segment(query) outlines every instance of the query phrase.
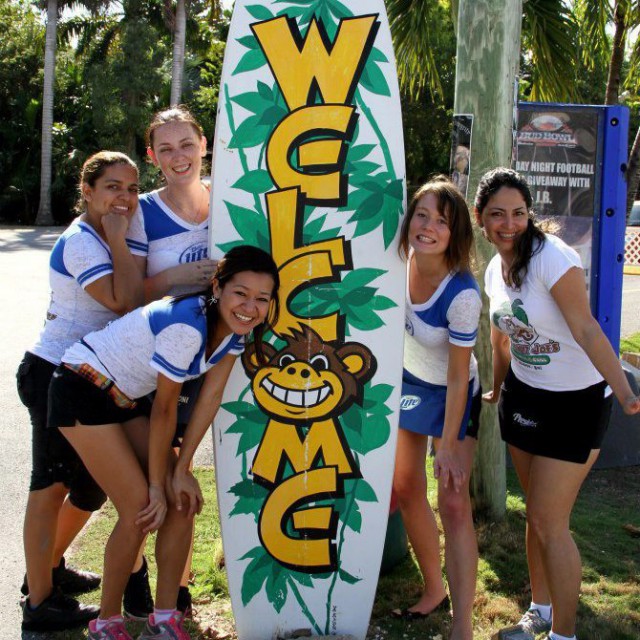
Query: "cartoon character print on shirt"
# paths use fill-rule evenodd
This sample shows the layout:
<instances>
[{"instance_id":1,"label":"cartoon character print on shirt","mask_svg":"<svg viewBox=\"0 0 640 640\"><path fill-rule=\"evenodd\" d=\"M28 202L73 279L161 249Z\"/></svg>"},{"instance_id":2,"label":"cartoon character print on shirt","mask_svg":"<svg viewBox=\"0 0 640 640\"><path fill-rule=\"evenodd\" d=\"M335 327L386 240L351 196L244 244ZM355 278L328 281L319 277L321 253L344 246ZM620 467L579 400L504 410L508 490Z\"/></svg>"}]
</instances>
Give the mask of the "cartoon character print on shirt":
<instances>
[{"instance_id":1,"label":"cartoon character print on shirt","mask_svg":"<svg viewBox=\"0 0 640 640\"><path fill-rule=\"evenodd\" d=\"M367 346L354 342L326 342L312 329L303 324L302 331L293 330L291 335L285 337L285 345L277 351L271 344L262 344L267 363L259 367L255 353L255 343L251 343L242 356L242 362L251 382L255 401L270 418L251 466L254 481L271 490L260 515L259 534L264 548L282 564L299 571L313 573L337 569L336 535L338 523L338 512L331 507L316 504L323 498L343 496L343 480L361 477L361 472L343 433L338 416L355 402L361 403L365 384L374 376L377 361Z\"/></svg>"},{"instance_id":2,"label":"cartoon character print on shirt","mask_svg":"<svg viewBox=\"0 0 640 640\"><path fill-rule=\"evenodd\" d=\"M540 366L549 364L551 360L549 355L560 352L560 343L551 339L547 342L543 342L536 330L530 323L521 299L517 298L511 303L506 302L493 313L492 322L499 330L509 336L511 341L511 354L519 361L526 366Z\"/></svg>"}]
</instances>

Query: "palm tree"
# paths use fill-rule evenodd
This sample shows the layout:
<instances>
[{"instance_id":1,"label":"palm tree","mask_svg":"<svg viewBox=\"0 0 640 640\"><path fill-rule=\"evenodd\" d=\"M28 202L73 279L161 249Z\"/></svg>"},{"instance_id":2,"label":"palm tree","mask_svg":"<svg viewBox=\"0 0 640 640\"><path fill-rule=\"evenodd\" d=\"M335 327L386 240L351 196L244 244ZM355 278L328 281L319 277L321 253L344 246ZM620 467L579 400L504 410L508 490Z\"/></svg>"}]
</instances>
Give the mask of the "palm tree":
<instances>
[{"instance_id":1,"label":"palm tree","mask_svg":"<svg viewBox=\"0 0 640 640\"><path fill-rule=\"evenodd\" d=\"M41 170L40 191L40 201L35 224L42 226L50 225L54 223L51 206L52 165L52 141L53 119L55 72L55 65L57 42L57 29L59 13L66 5L81 5L91 10L95 10L100 4L108 4L109 0L44 0L47 12L47 23L46 28L42 114Z\"/></svg>"},{"instance_id":2,"label":"palm tree","mask_svg":"<svg viewBox=\"0 0 640 640\"><path fill-rule=\"evenodd\" d=\"M39 206L35 222L36 225L45 226L53 224L51 205L52 157L52 137L55 67L57 22L58 16L58 0L47 0L47 20L45 46L44 78L42 124L41 163L40 198Z\"/></svg>"}]
</instances>

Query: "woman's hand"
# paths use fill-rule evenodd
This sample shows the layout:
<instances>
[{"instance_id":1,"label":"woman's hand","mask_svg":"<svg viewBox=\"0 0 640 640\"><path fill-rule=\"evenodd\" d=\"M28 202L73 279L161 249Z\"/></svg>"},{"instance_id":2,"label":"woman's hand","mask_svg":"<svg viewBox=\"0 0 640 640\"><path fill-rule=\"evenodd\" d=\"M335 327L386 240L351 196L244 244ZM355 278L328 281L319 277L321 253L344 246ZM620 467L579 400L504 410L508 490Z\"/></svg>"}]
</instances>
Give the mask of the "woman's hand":
<instances>
[{"instance_id":1,"label":"woman's hand","mask_svg":"<svg viewBox=\"0 0 640 640\"><path fill-rule=\"evenodd\" d=\"M632 395L628 396L622 406L625 413L629 415L632 415L640 412L640 396Z\"/></svg>"},{"instance_id":2,"label":"woman's hand","mask_svg":"<svg viewBox=\"0 0 640 640\"><path fill-rule=\"evenodd\" d=\"M442 481L444 488L448 488L449 482L451 482L454 490L458 493L463 485L466 475L464 469L453 451L442 446L440 446L436 452L434 463L434 477Z\"/></svg>"},{"instance_id":3,"label":"woman's hand","mask_svg":"<svg viewBox=\"0 0 640 640\"><path fill-rule=\"evenodd\" d=\"M171 484L173 493L175 494L175 503L177 511L182 511L187 507L188 511L187 516L192 517L201 512L204 504L204 499L198 481L189 470L183 472L177 468L174 472Z\"/></svg>"},{"instance_id":4,"label":"woman's hand","mask_svg":"<svg viewBox=\"0 0 640 640\"><path fill-rule=\"evenodd\" d=\"M500 395L499 390L497 393L493 390L487 392L482 395L482 400L488 403L489 403L493 404L498 402Z\"/></svg>"},{"instance_id":5,"label":"woman's hand","mask_svg":"<svg viewBox=\"0 0 640 640\"><path fill-rule=\"evenodd\" d=\"M149 533L158 530L163 523L167 512L167 504L164 490L162 486L151 484L149 487L149 504L143 509L139 513L135 524L141 526L144 533Z\"/></svg>"},{"instance_id":6,"label":"woman's hand","mask_svg":"<svg viewBox=\"0 0 640 640\"><path fill-rule=\"evenodd\" d=\"M126 216L115 213L106 213L100 220L101 224L106 236L107 241L110 245L113 240L120 238L124 238L128 229L130 220Z\"/></svg>"},{"instance_id":7,"label":"woman's hand","mask_svg":"<svg viewBox=\"0 0 640 640\"><path fill-rule=\"evenodd\" d=\"M217 267L218 261L209 259L204 259L199 261L187 263L171 268L171 285L198 285L204 288L210 284Z\"/></svg>"}]
</instances>

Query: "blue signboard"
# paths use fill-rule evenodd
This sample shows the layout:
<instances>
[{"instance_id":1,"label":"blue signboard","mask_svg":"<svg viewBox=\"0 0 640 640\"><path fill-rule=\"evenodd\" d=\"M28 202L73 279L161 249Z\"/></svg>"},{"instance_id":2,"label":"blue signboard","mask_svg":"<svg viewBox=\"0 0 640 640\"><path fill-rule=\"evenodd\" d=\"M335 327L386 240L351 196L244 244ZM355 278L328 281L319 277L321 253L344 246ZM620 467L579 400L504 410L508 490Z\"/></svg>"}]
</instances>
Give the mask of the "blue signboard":
<instances>
[{"instance_id":1,"label":"blue signboard","mask_svg":"<svg viewBox=\"0 0 640 640\"><path fill-rule=\"evenodd\" d=\"M551 219L557 228L555 232L579 253L583 262L592 310L617 353L620 333L626 202L626 168L629 114L627 107L520 102L519 106L517 140L514 150L513 166L528 179L534 199L534 209L541 219Z\"/></svg>"}]
</instances>

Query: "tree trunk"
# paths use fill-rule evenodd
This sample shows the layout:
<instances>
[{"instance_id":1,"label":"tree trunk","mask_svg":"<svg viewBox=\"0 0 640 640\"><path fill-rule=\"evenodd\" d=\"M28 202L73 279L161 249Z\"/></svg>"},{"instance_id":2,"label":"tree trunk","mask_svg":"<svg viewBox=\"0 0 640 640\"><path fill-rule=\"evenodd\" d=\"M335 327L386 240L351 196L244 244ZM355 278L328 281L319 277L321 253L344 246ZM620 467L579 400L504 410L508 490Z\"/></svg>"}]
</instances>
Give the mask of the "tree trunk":
<instances>
[{"instance_id":1,"label":"tree trunk","mask_svg":"<svg viewBox=\"0 0 640 640\"><path fill-rule=\"evenodd\" d=\"M623 62L627 27L626 12L626 5L624 0L617 0L614 11L614 24L615 28L606 90L605 101L605 105L613 105L618 104L619 98L619 90L621 79L621 70Z\"/></svg>"},{"instance_id":2,"label":"tree trunk","mask_svg":"<svg viewBox=\"0 0 640 640\"><path fill-rule=\"evenodd\" d=\"M454 112L458 114L474 114L468 197L472 204L476 187L482 174L495 166L510 166L513 141L515 82L519 61L522 12L522 0L459 0L458 11L456 85ZM471 487L476 511L494 519L501 519L505 514L506 496L505 449L499 434L496 405L485 404L483 408L478 449L472 476ZM476 352L482 386L485 390L492 389L492 363L489 320L486 306L481 318ZM494 250L476 228L476 240L480 284L482 288L485 268Z\"/></svg>"},{"instance_id":3,"label":"tree trunk","mask_svg":"<svg viewBox=\"0 0 640 640\"><path fill-rule=\"evenodd\" d=\"M627 181L627 207L626 216L628 217L640 186L640 128L639 126L629 157L626 175Z\"/></svg>"},{"instance_id":4,"label":"tree trunk","mask_svg":"<svg viewBox=\"0 0 640 640\"><path fill-rule=\"evenodd\" d=\"M174 38L173 49L172 74L171 92L170 103L172 106L180 103L182 94L183 74L184 69L185 51L186 27L186 11L185 0L177 0L176 5L176 14Z\"/></svg>"},{"instance_id":5,"label":"tree trunk","mask_svg":"<svg viewBox=\"0 0 640 640\"><path fill-rule=\"evenodd\" d=\"M47 0L47 18L45 50L42 123L41 156L40 201L35 224L41 226L53 225L53 219L51 205L52 161L52 138L56 45L57 15L58 8L56 0Z\"/></svg>"}]
</instances>

